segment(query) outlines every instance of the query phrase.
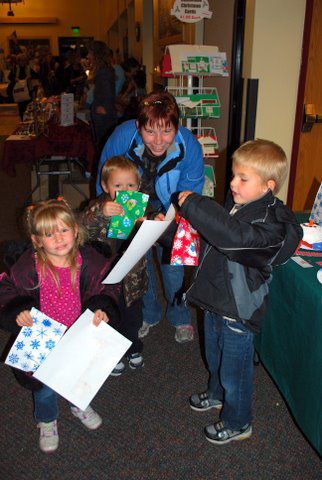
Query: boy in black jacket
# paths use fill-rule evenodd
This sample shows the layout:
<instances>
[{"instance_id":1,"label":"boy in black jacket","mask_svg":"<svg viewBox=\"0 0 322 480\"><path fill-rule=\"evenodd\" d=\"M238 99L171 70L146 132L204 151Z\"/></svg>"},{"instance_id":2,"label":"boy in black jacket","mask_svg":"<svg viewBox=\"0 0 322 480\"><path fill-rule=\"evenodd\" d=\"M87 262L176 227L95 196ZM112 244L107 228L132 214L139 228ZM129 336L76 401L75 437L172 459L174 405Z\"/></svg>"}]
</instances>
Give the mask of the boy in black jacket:
<instances>
[{"instance_id":1,"label":"boy in black jacket","mask_svg":"<svg viewBox=\"0 0 322 480\"><path fill-rule=\"evenodd\" d=\"M286 262L295 250L302 236L302 231L290 209L274 196L279 190L287 174L287 160L282 148L270 141L260 139L244 143L233 155L233 175L225 207L221 206L213 200L188 191L180 193L178 199L181 215L196 228L206 242L205 250L193 282L186 294L187 301L204 309L205 352L210 376L207 391L192 395L189 400L191 408L196 411L203 411L213 408L220 410L220 420L205 428L205 437L212 443L220 445L250 437L252 432L251 404L253 387L253 335L259 332L261 319L266 307L273 266Z\"/></svg>"}]
</instances>

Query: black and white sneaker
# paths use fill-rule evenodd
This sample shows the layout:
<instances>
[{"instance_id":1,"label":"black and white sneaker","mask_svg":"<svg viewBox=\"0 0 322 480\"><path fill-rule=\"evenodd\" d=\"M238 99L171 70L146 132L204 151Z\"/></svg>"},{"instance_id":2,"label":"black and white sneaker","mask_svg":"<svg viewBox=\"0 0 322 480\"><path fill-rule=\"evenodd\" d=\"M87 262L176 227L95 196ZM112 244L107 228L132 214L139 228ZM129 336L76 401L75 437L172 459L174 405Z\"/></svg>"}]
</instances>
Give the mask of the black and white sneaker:
<instances>
[{"instance_id":1,"label":"black and white sneaker","mask_svg":"<svg viewBox=\"0 0 322 480\"><path fill-rule=\"evenodd\" d=\"M246 439L250 437L252 433L252 428L251 424L246 424L239 430L231 430L225 427L224 422L220 421L206 427L205 427L204 431L206 438L208 441L217 445L221 445L226 444L232 441L238 441Z\"/></svg>"},{"instance_id":2,"label":"black and white sneaker","mask_svg":"<svg viewBox=\"0 0 322 480\"><path fill-rule=\"evenodd\" d=\"M128 354L127 358L129 362L129 365L131 369L138 369L144 366L144 362L143 357L140 353L134 353L129 355Z\"/></svg>"},{"instance_id":3,"label":"black and white sneaker","mask_svg":"<svg viewBox=\"0 0 322 480\"><path fill-rule=\"evenodd\" d=\"M207 392L203 392L201 393L192 395L189 399L189 403L191 408L195 411L205 411L209 410L213 408L217 409L221 409L222 407L222 403L220 400L214 399L210 399Z\"/></svg>"},{"instance_id":4,"label":"black and white sneaker","mask_svg":"<svg viewBox=\"0 0 322 480\"><path fill-rule=\"evenodd\" d=\"M125 370L125 365L121 360L115 367L113 370L110 375L113 376L118 376L122 375L122 374Z\"/></svg>"}]
</instances>

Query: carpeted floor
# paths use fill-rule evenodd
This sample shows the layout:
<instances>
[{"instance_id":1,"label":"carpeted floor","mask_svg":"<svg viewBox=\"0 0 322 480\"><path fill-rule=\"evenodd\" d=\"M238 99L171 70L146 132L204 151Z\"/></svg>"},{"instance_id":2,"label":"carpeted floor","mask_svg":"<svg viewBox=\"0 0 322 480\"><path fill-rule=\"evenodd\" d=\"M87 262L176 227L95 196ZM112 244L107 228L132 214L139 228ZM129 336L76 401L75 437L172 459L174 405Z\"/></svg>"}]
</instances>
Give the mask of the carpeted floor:
<instances>
[{"instance_id":1,"label":"carpeted floor","mask_svg":"<svg viewBox=\"0 0 322 480\"><path fill-rule=\"evenodd\" d=\"M236 480L316 480L321 478L321 460L295 425L277 389L261 365L255 368L255 382L253 436L248 440L218 447L207 442L203 435L203 427L217 418L213 411L198 413L189 409L187 397L205 387L208 376L201 358L198 339L189 344L179 345L174 340L174 329L164 320L152 330L144 341L145 367L140 371L132 371L128 368L122 377L108 379L94 400L93 405L103 418L104 424L98 431L87 432L77 419L71 415L66 401L62 399L60 403L61 411L59 420L60 448L55 454L45 455L38 449L38 432L32 418L32 401L30 393L17 384L9 368L5 364L0 365L1 392L0 397L0 475L3 480ZM29 187L27 171L22 165L15 179L9 179L4 173L0 174L1 216L0 241L19 237L20 231L16 219ZM4 351L9 337L0 330L0 352Z\"/></svg>"}]
</instances>

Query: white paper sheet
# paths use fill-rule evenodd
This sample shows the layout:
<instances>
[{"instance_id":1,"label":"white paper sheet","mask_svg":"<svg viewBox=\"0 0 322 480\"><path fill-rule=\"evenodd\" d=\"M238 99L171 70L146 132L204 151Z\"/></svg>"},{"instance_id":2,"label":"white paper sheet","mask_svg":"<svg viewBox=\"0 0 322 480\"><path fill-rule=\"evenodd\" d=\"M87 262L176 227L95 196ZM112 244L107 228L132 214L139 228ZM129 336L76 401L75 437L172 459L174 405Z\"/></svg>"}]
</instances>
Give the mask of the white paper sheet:
<instances>
[{"instance_id":1,"label":"white paper sheet","mask_svg":"<svg viewBox=\"0 0 322 480\"><path fill-rule=\"evenodd\" d=\"M131 342L103 321L97 327L92 324L93 312L87 309L64 335L60 342L34 374L36 378L54 390L73 404L83 410L87 407L109 375L131 345Z\"/></svg>"},{"instance_id":2,"label":"white paper sheet","mask_svg":"<svg viewBox=\"0 0 322 480\"><path fill-rule=\"evenodd\" d=\"M30 312L33 322L33 327L22 327L20 332L11 348L7 357L5 363L15 368L28 372L35 372L40 364L44 362L47 356L54 348L66 330L66 326L52 319L35 308L32 308Z\"/></svg>"},{"instance_id":3,"label":"white paper sheet","mask_svg":"<svg viewBox=\"0 0 322 480\"><path fill-rule=\"evenodd\" d=\"M120 282L153 245L167 229L175 216L175 210L172 204L167 213L164 221L146 220L143 223L127 249L112 270L103 281L104 284L112 284Z\"/></svg>"}]
</instances>

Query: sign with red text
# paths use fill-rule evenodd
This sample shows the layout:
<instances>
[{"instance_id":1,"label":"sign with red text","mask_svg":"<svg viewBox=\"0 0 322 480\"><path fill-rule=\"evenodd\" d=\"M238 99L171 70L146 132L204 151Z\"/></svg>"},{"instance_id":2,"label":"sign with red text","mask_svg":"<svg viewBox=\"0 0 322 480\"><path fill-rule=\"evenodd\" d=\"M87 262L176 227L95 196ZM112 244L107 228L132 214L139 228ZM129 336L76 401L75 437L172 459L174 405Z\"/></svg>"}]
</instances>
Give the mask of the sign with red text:
<instances>
[{"instance_id":1,"label":"sign with red text","mask_svg":"<svg viewBox=\"0 0 322 480\"><path fill-rule=\"evenodd\" d=\"M209 5L207 0L192 0L188 1L182 0L175 0L173 7L171 10L171 15L175 16L179 20L183 22L190 23L194 23L206 18L210 19L212 17L212 13L209 9Z\"/></svg>"}]
</instances>

